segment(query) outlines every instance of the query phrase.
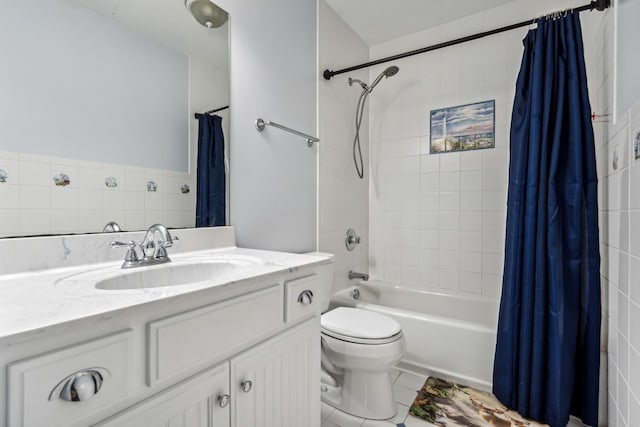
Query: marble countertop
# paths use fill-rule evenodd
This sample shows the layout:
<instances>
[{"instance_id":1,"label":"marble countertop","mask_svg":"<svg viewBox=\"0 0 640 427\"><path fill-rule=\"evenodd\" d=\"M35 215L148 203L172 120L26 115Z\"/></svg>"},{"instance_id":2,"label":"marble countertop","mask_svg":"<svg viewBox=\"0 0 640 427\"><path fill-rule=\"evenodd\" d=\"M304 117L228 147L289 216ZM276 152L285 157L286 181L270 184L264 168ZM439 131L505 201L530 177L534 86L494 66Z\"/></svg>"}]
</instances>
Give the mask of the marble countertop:
<instances>
[{"instance_id":1,"label":"marble countertop","mask_svg":"<svg viewBox=\"0 0 640 427\"><path fill-rule=\"evenodd\" d=\"M121 269L122 260L51 269L39 271L0 275L0 339L53 326L60 324L153 302L206 289L222 288L253 279L329 262L333 256L325 254L297 254L230 247L170 254L173 262L157 266L141 267L125 270ZM239 257L255 257L263 261L222 272L211 279L175 286L114 290L96 289L96 281L130 272L199 262L221 254Z\"/></svg>"}]
</instances>

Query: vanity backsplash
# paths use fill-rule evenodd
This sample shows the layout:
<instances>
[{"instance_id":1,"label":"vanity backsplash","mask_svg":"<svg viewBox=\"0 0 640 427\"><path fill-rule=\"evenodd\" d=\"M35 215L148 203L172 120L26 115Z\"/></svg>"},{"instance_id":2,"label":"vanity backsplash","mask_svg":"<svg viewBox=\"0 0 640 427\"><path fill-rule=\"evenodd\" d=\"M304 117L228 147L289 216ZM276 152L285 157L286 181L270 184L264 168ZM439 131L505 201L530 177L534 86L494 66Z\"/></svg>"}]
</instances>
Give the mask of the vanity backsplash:
<instances>
[{"instance_id":1,"label":"vanity backsplash","mask_svg":"<svg viewBox=\"0 0 640 427\"><path fill-rule=\"evenodd\" d=\"M144 237L145 231L125 232L59 236L0 239L0 275L29 272L103 262L124 260L125 250L121 248L111 248L110 243L114 241L141 241ZM169 255L186 252L235 246L234 226L227 227L193 228L170 230L173 237L179 237L168 251Z\"/></svg>"}]
</instances>

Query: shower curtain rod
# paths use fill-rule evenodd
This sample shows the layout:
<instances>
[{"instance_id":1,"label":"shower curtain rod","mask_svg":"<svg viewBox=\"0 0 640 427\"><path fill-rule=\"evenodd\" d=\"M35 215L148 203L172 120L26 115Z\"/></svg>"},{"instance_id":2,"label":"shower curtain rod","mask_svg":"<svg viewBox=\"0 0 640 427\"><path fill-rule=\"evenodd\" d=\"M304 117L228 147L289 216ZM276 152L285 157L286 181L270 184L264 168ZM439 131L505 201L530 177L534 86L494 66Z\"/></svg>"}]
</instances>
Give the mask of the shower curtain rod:
<instances>
[{"instance_id":1,"label":"shower curtain rod","mask_svg":"<svg viewBox=\"0 0 640 427\"><path fill-rule=\"evenodd\" d=\"M195 118L199 118L198 117L203 115L212 114L229 108L229 105L222 107L207 111L203 113L195 113Z\"/></svg>"},{"instance_id":2,"label":"shower curtain rod","mask_svg":"<svg viewBox=\"0 0 640 427\"><path fill-rule=\"evenodd\" d=\"M330 80L333 76L388 62L439 49L452 46L496 34L531 25L537 18L524 21L495 29L467 36L418 49L395 55L334 71L326 69L322 75L326 80ZM610 7L611 0L592 0L589 4L575 8L562 11L555 13L567 13L597 10L603 11ZM553 16L553 13L545 16Z\"/></svg>"}]
</instances>

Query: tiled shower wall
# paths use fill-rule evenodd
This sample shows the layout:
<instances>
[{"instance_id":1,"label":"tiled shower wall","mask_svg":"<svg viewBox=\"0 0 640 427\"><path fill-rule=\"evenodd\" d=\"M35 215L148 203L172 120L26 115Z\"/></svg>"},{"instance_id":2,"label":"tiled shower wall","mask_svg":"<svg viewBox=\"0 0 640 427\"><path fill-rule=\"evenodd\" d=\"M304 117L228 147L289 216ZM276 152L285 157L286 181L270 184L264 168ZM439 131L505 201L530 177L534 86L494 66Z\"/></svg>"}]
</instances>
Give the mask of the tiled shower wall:
<instances>
[{"instance_id":1,"label":"tiled shower wall","mask_svg":"<svg viewBox=\"0 0 640 427\"><path fill-rule=\"evenodd\" d=\"M499 299L502 279L508 169L509 126L516 81L523 50L522 43L527 27L398 61L400 73L380 83L371 96L370 128L372 172L370 186L370 268L373 276L386 282L417 288L456 294L464 293ZM457 153L429 154L430 131L429 120L431 110L495 99L495 148ZM579 2L542 1L538 2L517 1L506 6L493 9L432 29L373 46L369 55L374 59L483 31L566 7L578 6ZM373 79L389 64L372 68L369 79ZM586 33L591 34L593 25L587 19L583 24Z\"/></svg>"},{"instance_id":2,"label":"tiled shower wall","mask_svg":"<svg viewBox=\"0 0 640 427\"><path fill-rule=\"evenodd\" d=\"M630 427L640 425L640 161L634 158L634 143L640 131L640 100L631 109L618 116L618 123L609 129L608 141L602 147L606 160L603 165L601 186L605 195L601 211L603 274L603 288L609 292L602 299L608 308L605 319L608 323L608 369L609 385L608 389L609 427Z\"/></svg>"},{"instance_id":3,"label":"tiled shower wall","mask_svg":"<svg viewBox=\"0 0 640 427\"><path fill-rule=\"evenodd\" d=\"M606 352L603 358L601 377L606 377L607 393L608 427L634 427L640 425L640 160L635 160L634 149L636 136L640 131L640 98L630 110L614 112L615 92L633 91L628 85L638 85L637 80L617 82L617 89L614 88L615 58L629 53L621 50L615 43L615 34L619 31L616 25L617 2L613 9L604 14L597 14L600 20L590 15L590 23L582 25L592 30L589 36L585 34L585 55L588 71L590 94L593 110L601 115L594 125L598 163L601 255L601 272L603 317L602 328L603 336L602 345Z\"/></svg>"},{"instance_id":4,"label":"tiled shower wall","mask_svg":"<svg viewBox=\"0 0 640 427\"><path fill-rule=\"evenodd\" d=\"M415 288L498 297L500 293L503 253L508 155L508 131L513 93L521 56L523 31L511 32L398 61L399 74L380 83L372 95L371 115L372 175L370 189L371 219L371 271L374 276L387 282ZM431 110L495 99L495 148L458 153L429 154L429 119ZM514 21L507 7L478 15L372 47L371 57L376 58L444 41ZM381 71L381 66L371 71L370 80Z\"/></svg>"},{"instance_id":5,"label":"tiled shower wall","mask_svg":"<svg viewBox=\"0 0 640 427\"><path fill-rule=\"evenodd\" d=\"M617 48L617 57L637 52L624 52L614 42L614 33L619 31L614 20L614 10L603 21L599 37L592 44L601 43L592 59L597 72L601 73L602 83L594 96L601 104L602 111L608 115L601 118L602 123L595 127L602 143L598 145L601 243L603 299L603 333L607 336L608 418L608 427L634 427L640 425L640 159L636 159L634 146L640 142L640 99L628 110L614 112L614 74L616 70L613 53ZM639 87L635 76L629 81L618 80L616 91L618 95L622 92L632 92Z\"/></svg>"},{"instance_id":6,"label":"tiled shower wall","mask_svg":"<svg viewBox=\"0 0 640 427\"><path fill-rule=\"evenodd\" d=\"M319 250L335 254L334 292L347 287L352 283L347 276L349 270L368 272L369 224L368 182L369 178L368 146L368 120L365 114L360 136L365 164L365 174L362 180L357 177L353 163L352 150L356 104L361 91L358 85L348 87L347 80L348 76L366 81L368 73L363 71L337 76L328 81L321 78L319 85L320 142L318 146L319 158ZM368 60L368 47L323 0L319 2L319 50L320 70L337 69ZM345 248L345 234L348 228L354 228L361 238L361 243L352 252Z\"/></svg>"}]
</instances>

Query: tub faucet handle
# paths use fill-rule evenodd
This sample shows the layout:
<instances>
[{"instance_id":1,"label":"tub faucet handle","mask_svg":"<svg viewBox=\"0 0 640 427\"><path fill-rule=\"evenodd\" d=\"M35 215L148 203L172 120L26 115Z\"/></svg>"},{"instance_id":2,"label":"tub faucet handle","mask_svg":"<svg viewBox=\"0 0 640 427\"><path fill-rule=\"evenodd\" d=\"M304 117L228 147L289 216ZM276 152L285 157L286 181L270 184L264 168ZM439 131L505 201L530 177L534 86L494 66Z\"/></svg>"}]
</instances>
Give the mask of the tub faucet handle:
<instances>
[{"instance_id":1,"label":"tub faucet handle","mask_svg":"<svg viewBox=\"0 0 640 427\"><path fill-rule=\"evenodd\" d=\"M348 250L351 251L359 244L361 243L361 239L353 228L349 228L346 233L345 242L345 244Z\"/></svg>"}]
</instances>

